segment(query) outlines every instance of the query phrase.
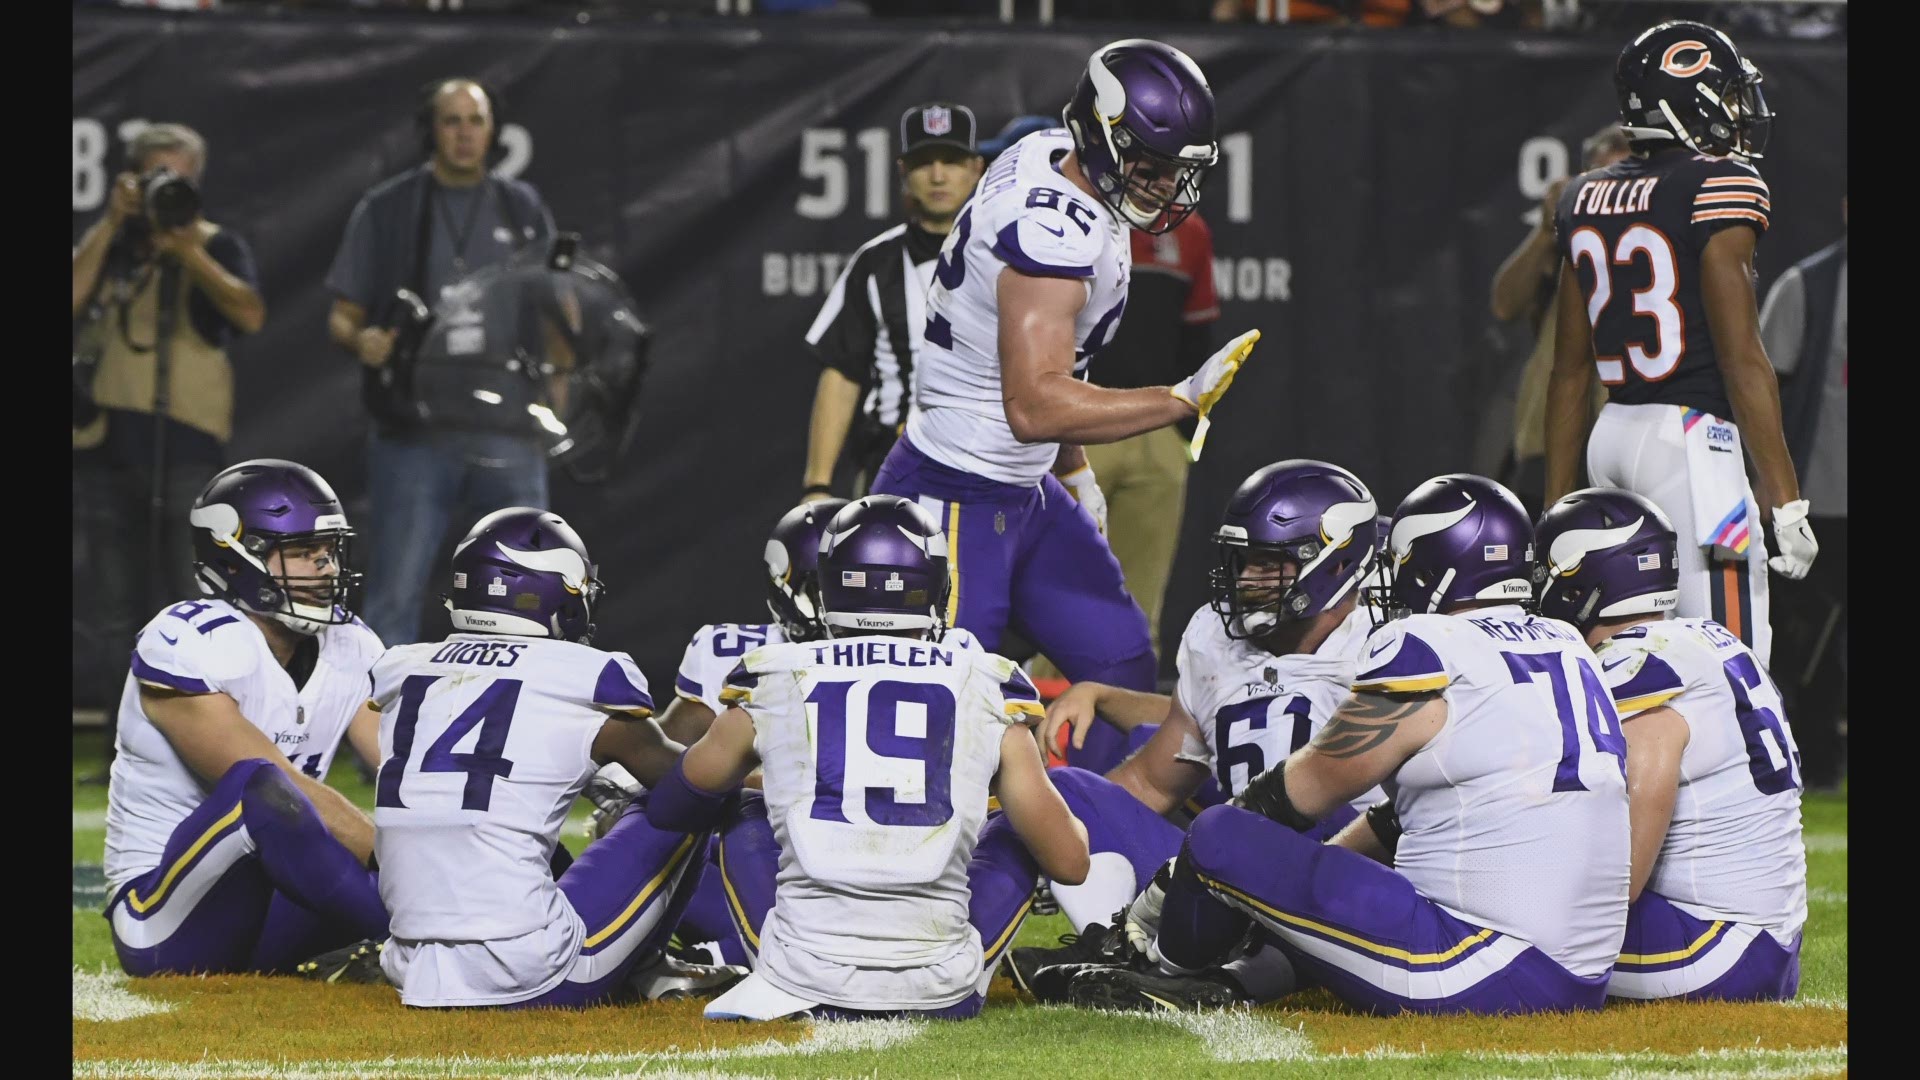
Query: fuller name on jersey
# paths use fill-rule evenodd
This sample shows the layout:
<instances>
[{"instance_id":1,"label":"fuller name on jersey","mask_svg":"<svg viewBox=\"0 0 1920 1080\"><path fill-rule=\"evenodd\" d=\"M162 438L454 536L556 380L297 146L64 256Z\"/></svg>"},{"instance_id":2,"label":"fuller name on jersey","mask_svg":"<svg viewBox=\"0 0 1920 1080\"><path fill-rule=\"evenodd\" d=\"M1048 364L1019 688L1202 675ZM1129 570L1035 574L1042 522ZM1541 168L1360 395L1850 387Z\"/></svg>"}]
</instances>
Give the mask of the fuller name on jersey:
<instances>
[{"instance_id":1,"label":"fuller name on jersey","mask_svg":"<svg viewBox=\"0 0 1920 1080\"><path fill-rule=\"evenodd\" d=\"M1009 726L1041 713L1036 691L1013 662L971 643L866 636L811 643L768 646L750 653L730 678L726 696L754 720L769 820L781 847L775 901L762 927L758 975L786 993L845 1008L872 1010L939 1008L971 996L983 969L982 941L969 920L968 864L987 811L989 784L999 768L1001 740Z\"/></svg>"},{"instance_id":2,"label":"fuller name on jersey","mask_svg":"<svg viewBox=\"0 0 1920 1080\"><path fill-rule=\"evenodd\" d=\"M1057 449L1054 443L1023 443L1015 438L1007 421L1001 378L997 289L1002 270L1010 267L1028 275L1076 279L1085 283L1088 300L1075 319L1076 373L1083 373L1091 357L1113 337L1125 308L1132 250L1124 227L1100 200L1088 197L1060 172L1059 162L1073 147L1064 128L1030 134L998 157L956 220L935 267L913 404L906 433L917 449L945 465L1007 484L1032 487L1052 468Z\"/></svg>"},{"instance_id":3,"label":"fuller name on jersey","mask_svg":"<svg viewBox=\"0 0 1920 1080\"><path fill-rule=\"evenodd\" d=\"M1784 945L1790 945L1806 921L1806 867L1802 833L1798 752L1777 690L1752 650L1720 624L1708 619L1689 618L1639 624L1600 643L1597 654L1623 720L1657 707L1671 708L1686 721L1690 735L1681 759L1679 786L1671 823L1647 887L1695 917L1765 927Z\"/></svg>"},{"instance_id":4,"label":"fuller name on jersey","mask_svg":"<svg viewBox=\"0 0 1920 1080\"><path fill-rule=\"evenodd\" d=\"M654 708L644 678L629 656L560 640L457 633L444 640L391 649L373 669L374 703L381 713L380 742L383 760L376 787L375 850L381 867L380 894L391 914L392 936L382 963L413 1005L498 1005L535 998L564 979L586 936L583 924L553 880L549 861L569 810L596 768L590 749L610 714L649 716Z\"/></svg>"},{"instance_id":5,"label":"fuller name on jersey","mask_svg":"<svg viewBox=\"0 0 1920 1080\"><path fill-rule=\"evenodd\" d=\"M1702 296L1700 260L1708 241L1721 230L1742 225L1763 236L1770 219L1769 190L1755 168L1733 160L1670 150L1643 157L1632 156L1569 181L1555 211L1556 241L1559 254L1575 267L1593 331L1593 352L1611 401L1627 404L1674 404L1731 420L1732 410L1718 366Z\"/></svg>"},{"instance_id":6,"label":"fuller name on jersey","mask_svg":"<svg viewBox=\"0 0 1920 1080\"><path fill-rule=\"evenodd\" d=\"M214 779L195 776L144 712L139 699L139 684L192 693L224 693L234 700L244 718L263 733L305 775L324 778L355 714L367 700L368 672L383 650L378 637L361 621L323 627L315 636L319 651L312 671L300 686L275 657L263 632L245 613L219 598L179 603L160 612L140 630L119 707L116 756L111 767L104 871L112 890L157 866L173 830L200 805Z\"/></svg>"},{"instance_id":7,"label":"fuller name on jersey","mask_svg":"<svg viewBox=\"0 0 1920 1080\"><path fill-rule=\"evenodd\" d=\"M1577 977L1591 977L1611 970L1624 939L1631 868L1624 737L1593 652L1570 624L1529 614L1517 605L1499 605L1461 615L1417 614L1383 625L1369 638L1354 690L1387 693L1440 690L1448 705L1448 719L1439 732L1386 783L1403 829L1393 864L1423 895L1463 920L1526 940Z\"/></svg>"}]
</instances>

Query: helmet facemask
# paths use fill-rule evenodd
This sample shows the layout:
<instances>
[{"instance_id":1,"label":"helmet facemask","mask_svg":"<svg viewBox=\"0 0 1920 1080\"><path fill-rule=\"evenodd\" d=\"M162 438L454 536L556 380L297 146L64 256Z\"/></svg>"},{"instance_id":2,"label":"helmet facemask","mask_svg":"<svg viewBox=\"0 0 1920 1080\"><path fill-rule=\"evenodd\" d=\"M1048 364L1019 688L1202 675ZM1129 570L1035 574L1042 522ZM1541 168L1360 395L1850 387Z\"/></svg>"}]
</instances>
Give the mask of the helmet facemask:
<instances>
[{"instance_id":1,"label":"helmet facemask","mask_svg":"<svg viewBox=\"0 0 1920 1080\"><path fill-rule=\"evenodd\" d=\"M1165 234L1175 228L1191 214L1198 204L1201 186L1218 156L1215 150L1204 163L1169 157L1138 143L1132 156L1114 156L1119 165L1118 179L1108 176L1098 186L1107 205L1134 227L1153 235ZM1124 149L1139 142L1123 123L1108 129L1111 144Z\"/></svg>"},{"instance_id":2,"label":"helmet facemask","mask_svg":"<svg viewBox=\"0 0 1920 1080\"><path fill-rule=\"evenodd\" d=\"M247 533L236 527L236 535L215 543L236 555L258 573L259 586L250 594L239 592L242 606L304 635L315 634L328 625L341 625L352 621L352 598L363 578L362 573L348 569L353 530L344 526L295 534ZM294 575L287 573L288 549L320 546L322 550L309 558L319 573ZM199 569L202 591L213 596L238 583L226 581L220 567L203 563ZM334 573L323 572L333 566Z\"/></svg>"}]
</instances>

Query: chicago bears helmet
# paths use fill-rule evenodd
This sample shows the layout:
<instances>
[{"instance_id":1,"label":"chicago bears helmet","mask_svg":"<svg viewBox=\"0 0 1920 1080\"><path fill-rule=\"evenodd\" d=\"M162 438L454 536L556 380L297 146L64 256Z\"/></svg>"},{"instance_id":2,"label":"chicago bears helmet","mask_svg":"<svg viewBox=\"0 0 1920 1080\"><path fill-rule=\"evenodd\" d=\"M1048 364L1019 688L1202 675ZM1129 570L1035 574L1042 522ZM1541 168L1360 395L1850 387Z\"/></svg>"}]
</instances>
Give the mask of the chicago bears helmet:
<instances>
[{"instance_id":1,"label":"chicago bears helmet","mask_svg":"<svg viewBox=\"0 0 1920 1080\"><path fill-rule=\"evenodd\" d=\"M1656 144L1676 140L1697 153L1745 161L1761 159L1775 116L1764 99L1761 74L1725 34L1700 22L1677 20L1654 25L1630 42L1618 56L1614 77L1623 129L1631 142Z\"/></svg>"}]
</instances>

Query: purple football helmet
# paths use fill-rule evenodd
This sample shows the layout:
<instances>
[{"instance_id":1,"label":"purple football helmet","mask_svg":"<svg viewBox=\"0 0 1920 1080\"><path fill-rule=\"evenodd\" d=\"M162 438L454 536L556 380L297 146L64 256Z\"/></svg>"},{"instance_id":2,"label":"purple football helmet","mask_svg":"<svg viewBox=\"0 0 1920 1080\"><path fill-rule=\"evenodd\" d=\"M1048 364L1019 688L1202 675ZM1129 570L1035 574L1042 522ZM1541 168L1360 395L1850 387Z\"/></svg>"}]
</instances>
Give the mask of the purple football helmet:
<instances>
[{"instance_id":1,"label":"purple football helmet","mask_svg":"<svg viewBox=\"0 0 1920 1080\"><path fill-rule=\"evenodd\" d=\"M1591 488L1569 494L1544 513L1537 530L1537 546L1544 573L1538 600L1539 614L1568 622L1584 631L1600 619L1618 616L1671 611L1678 607L1677 535L1666 515L1650 500L1627 490Z\"/></svg>"},{"instance_id":2,"label":"purple football helmet","mask_svg":"<svg viewBox=\"0 0 1920 1080\"><path fill-rule=\"evenodd\" d=\"M511 507L492 512L478 521L456 548L452 562L452 587L445 599L454 628L460 631L550 638L587 644L593 635L592 609L604 591L595 566L577 532L558 514L529 507Z\"/></svg>"},{"instance_id":3,"label":"purple football helmet","mask_svg":"<svg viewBox=\"0 0 1920 1080\"><path fill-rule=\"evenodd\" d=\"M1617 58L1614 78L1624 134L1635 144L1671 145L1677 141L1696 153L1732 157L1742 162L1762 158L1775 115L1764 100L1761 74L1724 33L1703 23L1676 19L1650 27L1625 47Z\"/></svg>"},{"instance_id":4,"label":"purple football helmet","mask_svg":"<svg viewBox=\"0 0 1920 1080\"><path fill-rule=\"evenodd\" d=\"M768 576L768 608L790 641L814 641L826 636L813 600L822 538L827 524L847 504L847 500L835 498L801 503L785 514L776 525L764 549L764 559Z\"/></svg>"},{"instance_id":5,"label":"purple football helmet","mask_svg":"<svg viewBox=\"0 0 1920 1080\"><path fill-rule=\"evenodd\" d=\"M1106 204L1135 228L1157 235L1172 230L1194 210L1206 172L1218 161L1214 97L1202 71L1184 52L1162 43L1138 38L1116 41L1095 50L1061 118L1073 137L1079 164Z\"/></svg>"},{"instance_id":6,"label":"purple football helmet","mask_svg":"<svg viewBox=\"0 0 1920 1080\"><path fill-rule=\"evenodd\" d=\"M1281 622L1309 619L1331 609L1352 591L1374 562L1378 535L1376 503L1367 487L1348 471L1328 463L1307 459L1295 459L1273 463L1251 474L1232 496L1214 537L1219 563L1210 573L1211 605L1231 639L1258 638ZM1250 558L1257 553L1275 554L1296 567L1296 576L1288 587L1252 588L1244 582Z\"/></svg>"},{"instance_id":7,"label":"purple football helmet","mask_svg":"<svg viewBox=\"0 0 1920 1080\"><path fill-rule=\"evenodd\" d=\"M350 569L351 529L341 503L327 481L310 468L291 461L261 458L239 463L214 476L190 509L197 581L204 594L221 598L244 610L268 617L302 634L315 634L324 626L351 622L351 598L363 575ZM336 572L290 577L275 552L283 546L325 545L331 549L316 556L316 566Z\"/></svg>"},{"instance_id":8,"label":"purple football helmet","mask_svg":"<svg viewBox=\"0 0 1920 1080\"><path fill-rule=\"evenodd\" d=\"M832 519L821 542L818 571L819 612L828 636L855 636L866 633L924 629L927 640L939 640L945 631L945 609L949 588L947 542L935 518L912 501L889 495L870 495L846 505Z\"/></svg>"},{"instance_id":9,"label":"purple football helmet","mask_svg":"<svg viewBox=\"0 0 1920 1080\"><path fill-rule=\"evenodd\" d=\"M1413 490L1397 507L1389 537L1392 584L1387 609L1400 614L1430 613L1458 604L1494 599L1527 605L1533 598L1533 528L1522 505L1507 488L1485 477L1461 473L1434 477Z\"/></svg>"}]
</instances>

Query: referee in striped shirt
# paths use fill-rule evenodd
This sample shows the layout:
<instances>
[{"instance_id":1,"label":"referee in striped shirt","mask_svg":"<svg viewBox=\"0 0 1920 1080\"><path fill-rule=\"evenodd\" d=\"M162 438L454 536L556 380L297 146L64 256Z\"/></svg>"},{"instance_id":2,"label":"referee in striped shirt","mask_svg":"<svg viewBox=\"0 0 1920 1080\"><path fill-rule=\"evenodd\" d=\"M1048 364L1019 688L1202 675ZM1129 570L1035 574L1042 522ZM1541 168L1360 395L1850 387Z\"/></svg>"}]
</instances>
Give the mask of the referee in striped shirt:
<instances>
[{"instance_id":1,"label":"referee in striped shirt","mask_svg":"<svg viewBox=\"0 0 1920 1080\"><path fill-rule=\"evenodd\" d=\"M911 400L914 361L925 319L924 303L940 248L983 171L973 112L963 105L934 102L911 107L901 116L898 164L908 219L872 237L857 250L837 279L805 338L821 367L811 414L803 496L808 501L832 497L834 469L844 449L855 472L852 496L863 496L904 426Z\"/></svg>"}]
</instances>

